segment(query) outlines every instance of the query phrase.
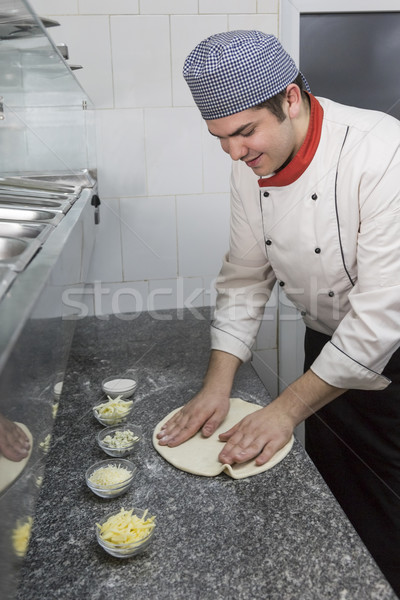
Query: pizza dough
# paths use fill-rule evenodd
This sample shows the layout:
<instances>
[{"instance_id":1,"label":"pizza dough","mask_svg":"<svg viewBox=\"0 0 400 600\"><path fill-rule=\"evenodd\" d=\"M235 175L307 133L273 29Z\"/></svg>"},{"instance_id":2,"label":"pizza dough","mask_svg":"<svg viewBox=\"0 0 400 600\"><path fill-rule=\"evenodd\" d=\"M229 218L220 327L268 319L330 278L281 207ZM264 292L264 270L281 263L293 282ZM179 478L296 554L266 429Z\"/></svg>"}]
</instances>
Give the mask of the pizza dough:
<instances>
[{"instance_id":1,"label":"pizza dough","mask_svg":"<svg viewBox=\"0 0 400 600\"><path fill-rule=\"evenodd\" d=\"M33 438L31 433L25 425L21 423L16 423L25 433L29 439L30 447L28 455L20 461L16 462L8 459L0 454L0 493L4 491L8 486L12 484L23 471L29 460L32 451L33 443Z\"/></svg>"},{"instance_id":2,"label":"pizza dough","mask_svg":"<svg viewBox=\"0 0 400 600\"><path fill-rule=\"evenodd\" d=\"M235 479L240 479L261 473L271 468L281 461L291 449L294 441L294 437L265 464L261 466L257 466L254 459L245 463L231 465L219 463L218 456L225 442L218 440L219 434L228 430L247 415L259 410L261 406L244 401L238 398L232 398L229 413L218 429L208 439L199 432L187 441L176 447L161 446L158 442L157 435L163 426L181 407L174 410L163 419L156 427L153 434L153 445L160 455L177 468L190 473L205 476L215 476L223 472Z\"/></svg>"}]
</instances>

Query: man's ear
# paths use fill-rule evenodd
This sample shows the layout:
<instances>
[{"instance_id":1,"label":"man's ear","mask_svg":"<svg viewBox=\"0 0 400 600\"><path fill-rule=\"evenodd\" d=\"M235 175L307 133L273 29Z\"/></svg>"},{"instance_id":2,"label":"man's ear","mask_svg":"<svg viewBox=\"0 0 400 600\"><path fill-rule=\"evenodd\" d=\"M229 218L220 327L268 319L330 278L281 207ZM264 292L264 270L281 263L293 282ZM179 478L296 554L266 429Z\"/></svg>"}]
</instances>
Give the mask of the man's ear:
<instances>
[{"instance_id":1,"label":"man's ear","mask_svg":"<svg viewBox=\"0 0 400 600\"><path fill-rule=\"evenodd\" d=\"M296 118L300 113L302 102L302 94L300 89L298 85L293 83L289 85L286 89L286 95L285 100L287 103L287 107L288 113L290 118Z\"/></svg>"}]
</instances>

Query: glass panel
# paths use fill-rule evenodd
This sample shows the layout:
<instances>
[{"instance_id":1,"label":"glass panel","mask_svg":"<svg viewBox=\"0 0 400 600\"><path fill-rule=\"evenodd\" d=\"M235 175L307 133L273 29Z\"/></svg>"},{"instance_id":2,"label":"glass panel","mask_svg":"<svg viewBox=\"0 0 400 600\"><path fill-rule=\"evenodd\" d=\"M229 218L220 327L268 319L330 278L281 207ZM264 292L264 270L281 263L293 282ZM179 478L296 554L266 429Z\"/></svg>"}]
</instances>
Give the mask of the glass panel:
<instances>
[{"instance_id":1,"label":"glass panel","mask_svg":"<svg viewBox=\"0 0 400 600\"><path fill-rule=\"evenodd\" d=\"M0 0L0 93L3 111L0 115L0 174L17 174L23 172L68 172L85 169L93 170L95 165L94 146L94 130L93 105L52 41L48 37L42 22L33 12L26 0ZM56 21L43 20L49 26L56 26Z\"/></svg>"}]
</instances>

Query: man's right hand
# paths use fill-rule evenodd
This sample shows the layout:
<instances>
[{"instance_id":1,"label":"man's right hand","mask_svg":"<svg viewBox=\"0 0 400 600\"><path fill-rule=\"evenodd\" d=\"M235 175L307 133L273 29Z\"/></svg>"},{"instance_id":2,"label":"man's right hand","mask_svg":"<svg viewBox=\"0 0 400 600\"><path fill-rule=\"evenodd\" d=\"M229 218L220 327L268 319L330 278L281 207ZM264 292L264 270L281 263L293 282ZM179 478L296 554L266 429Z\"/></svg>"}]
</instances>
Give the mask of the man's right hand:
<instances>
[{"instance_id":1,"label":"man's right hand","mask_svg":"<svg viewBox=\"0 0 400 600\"><path fill-rule=\"evenodd\" d=\"M209 363L203 386L199 393L168 421L157 436L160 445L177 446L190 438L200 430L205 437L211 436L222 422L228 413L230 405L230 394L235 374L241 363L237 357L222 351L212 350Z\"/></svg>"},{"instance_id":2,"label":"man's right hand","mask_svg":"<svg viewBox=\"0 0 400 600\"><path fill-rule=\"evenodd\" d=\"M200 430L205 437L211 436L222 422L228 413L230 402L229 396L218 396L203 389L165 424L157 436L159 440L159 445L166 445L172 447L177 446L193 436Z\"/></svg>"},{"instance_id":3,"label":"man's right hand","mask_svg":"<svg viewBox=\"0 0 400 600\"><path fill-rule=\"evenodd\" d=\"M29 440L24 431L17 425L13 422L9 420L2 415L0 415L0 454L2 454L8 459L17 462L19 462L29 454L30 444Z\"/></svg>"}]
</instances>

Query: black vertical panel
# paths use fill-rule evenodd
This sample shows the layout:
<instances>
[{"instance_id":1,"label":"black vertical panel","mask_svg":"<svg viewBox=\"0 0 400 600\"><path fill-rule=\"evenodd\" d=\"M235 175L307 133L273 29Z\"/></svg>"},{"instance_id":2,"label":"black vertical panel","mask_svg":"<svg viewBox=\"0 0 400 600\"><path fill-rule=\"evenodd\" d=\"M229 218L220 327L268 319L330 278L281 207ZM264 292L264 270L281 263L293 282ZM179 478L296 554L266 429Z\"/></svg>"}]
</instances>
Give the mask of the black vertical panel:
<instances>
[{"instance_id":1,"label":"black vertical panel","mask_svg":"<svg viewBox=\"0 0 400 600\"><path fill-rule=\"evenodd\" d=\"M312 94L332 99L345 104L384 111L400 119L400 12L375 12L371 13L336 13L300 14L300 67L310 85Z\"/></svg>"}]
</instances>

